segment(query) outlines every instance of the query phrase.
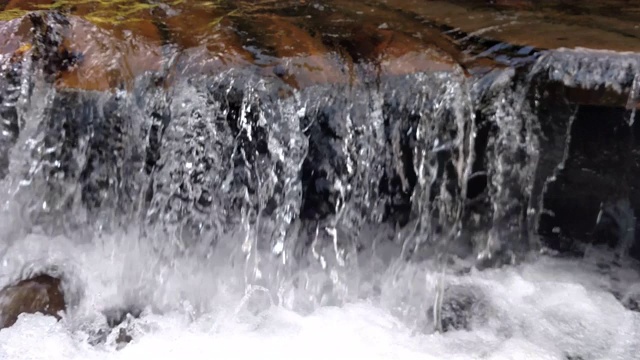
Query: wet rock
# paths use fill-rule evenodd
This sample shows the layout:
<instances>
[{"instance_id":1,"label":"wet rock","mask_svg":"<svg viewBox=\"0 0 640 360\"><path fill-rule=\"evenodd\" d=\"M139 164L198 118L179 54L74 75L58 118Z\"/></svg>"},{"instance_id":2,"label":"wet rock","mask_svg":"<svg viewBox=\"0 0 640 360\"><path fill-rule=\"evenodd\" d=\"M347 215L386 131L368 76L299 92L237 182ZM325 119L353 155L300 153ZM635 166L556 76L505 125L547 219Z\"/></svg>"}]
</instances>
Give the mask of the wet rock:
<instances>
[{"instance_id":1,"label":"wet rock","mask_svg":"<svg viewBox=\"0 0 640 360\"><path fill-rule=\"evenodd\" d=\"M111 32L100 28L85 20L78 18L70 18L70 25L64 37L65 48L72 53L82 54L81 61L59 73L56 84L58 87L88 90L106 90L121 87L131 87L135 78L148 71L157 71L161 70L162 56L160 44L133 37L121 41Z\"/></svg>"},{"instance_id":2,"label":"wet rock","mask_svg":"<svg viewBox=\"0 0 640 360\"><path fill-rule=\"evenodd\" d=\"M31 43L31 23L26 17L20 17L20 18L4 21L0 21L0 57L0 64L12 58L16 51L22 46Z\"/></svg>"},{"instance_id":3,"label":"wet rock","mask_svg":"<svg viewBox=\"0 0 640 360\"><path fill-rule=\"evenodd\" d=\"M35 10L39 10L43 6L47 6L52 4L55 2L52 0L9 0L4 10L12 10L17 9L34 11Z\"/></svg>"},{"instance_id":4,"label":"wet rock","mask_svg":"<svg viewBox=\"0 0 640 360\"><path fill-rule=\"evenodd\" d=\"M442 34L439 30L421 23L414 14L395 11L385 3L372 3L335 1L335 9L331 15L322 18L326 20L317 26L325 31L325 43L336 42L339 48L344 48L350 57L357 63L370 63L375 65L380 76L396 76L421 72L450 71L471 60L452 38Z\"/></svg>"},{"instance_id":5,"label":"wet rock","mask_svg":"<svg viewBox=\"0 0 640 360\"><path fill-rule=\"evenodd\" d=\"M60 88L74 88L86 90L104 90L132 85L133 79L147 71L159 71L162 58L159 37L150 34L144 29L137 29L135 34L131 32L136 28L124 30L116 28L103 28L79 17L66 15L56 11L31 12L25 17L31 25L31 36L24 36L24 26L9 28L15 32L11 37L18 38L27 38L22 41L31 44L33 57L44 70L46 75ZM18 46L14 40L9 50ZM154 26L147 23L146 27Z\"/></svg>"},{"instance_id":6,"label":"wet rock","mask_svg":"<svg viewBox=\"0 0 640 360\"><path fill-rule=\"evenodd\" d=\"M259 40L256 45L262 48L255 55L259 62L264 62L267 67L267 71L271 71L291 86L298 88L319 84L332 84L345 83L349 80L348 63L329 50L318 38L313 36L290 20L284 17L266 15L256 17L251 19L252 33L256 34ZM269 55L274 57L269 59Z\"/></svg>"},{"instance_id":7,"label":"wet rock","mask_svg":"<svg viewBox=\"0 0 640 360\"><path fill-rule=\"evenodd\" d=\"M157 26L162 32L164 43L176 51L168 55L175 58L170 69L170 75L178 78L185 77L215 76L226 71L250 67L254 63L253 54L243 46L242 38L229 16L230 10L213 8L185 2L170 8L161 7L154 10Z\"/></svg>"},{"instance_id":8,"label":"wet rock","mask_svg":"<svg viewBox=\"0 0 640 360\"><path fill-rule=\"evenodd\" d=\"M69 22L66 16L58 12L33 12L26 15L32 24L33 46L32 57L38 66L42 68L46 80L50 82L54 81L60 73L68 70L79 61L79 55L70 51L64 44L64 32L69 28Z\"/></svg>"},{"instance_id":9,"label":"wet rock","mask_svg":"<svg viewBox=\"0 0 640 360\"><path fill-rule=\"evenodd\" d=\"M634 296L628 296L622 299L622 303L624 307L632 311L639 312L640 312L640 296L636 295Z\"/></svg>"},{"instance_id":10,"label":"wet rock","mask_svg":"<svg viewBox=\"0 0 640 360\"><path fill-rule=\"evenodd\" d=\"M107 309L102 312L106 319L107 325L111 328L117 327L127 320L131 318L139 318L142 312L141 308L134 306L130 306L126 307L116 307Z\"/></svg>"},{"instance_id":11,"label":"wet rock","mask_svg":"<svg viewBox=\"0 0 640 360\"><path fill-rule=\"evenodd\" d=\"M117 350L120 350L133 340L133 337L128 333L126 329L122 328L120 328L118 332L118 335L116 339Z\"/></svg>"},{"instance_id":12,"label":"wet rock","mask_svg":"<svg viewBox=\"0 0 640 360\"><path fill-rule=\"evenodd\" d=\"M584 360L584 357L577 355L565 355L565 360Z\"/></svg>"},{"instance_id":13,"label":"wet rock","mask_svg":"<svg viewBox=\"0 0 640 360\"><path fill-rule=\"evenodd\" d=\"M408 16L366 5L341 3L329 4L322 10L312 7L299 7L294 4L279 6L249 4L204 6L179 2L174 4L123 5L116 8L107 4L67 1L56 4L23 2L11 3L12 9L30 10L51 8L56 10L34 13L33 19L40 19L35 31L54 41L44 42L39 48L52 57L48 63L58 63L48 72L55 73L57 87L100 91L121 87L131 88L133 79L148 71L169 71L176 74L203 75L251 65L264 76L276 76L295 88L318 84L349 82L353 80L352 60L365 60L379 65L381 73L387 75L402 75L425 71L450 70L454 65L466 62L466 56L450 38ZM344 15L363 14L356 25ZM326 16L315 17L310 22L305 14L318 12ZM361 25L366 23L385 24L378 26ZM275 14L265 14L272 6ZM285 13L289 16L280 16L276 11Z\"/></svg>"},{"instance_id":14,"label":"wet rock","mask_svg":"<svg viewBox=\"0 0 640 360\"><path fill-rule=\"evenodd\" d=\"M380 76L396 76L412 74L423 72L452 71L456 68L457 61L442 49L424 42L418 38L391 29L366 26L356 31L353 41L353 46L357 48L357 57L362 57L379 66Z\"/></svg>"},{"instance_id":15,"label":"wet rock","mask_svg":"<svg viewBox=\"0 0 640 360\"><path fill-rule=\"evenodd\" d=\"M379 49L381 62L381 72L387 76L394 76L427 72L427 73L443 71L452 72L459 68L458 62L437 47L426 47L418 42L412 37L402 34L395 33L391 35L387 42Z\"/></svg>"},{"instance_id":16,"label":"wet rock","mask_svg":"<svg viewBox=\"0 0 640 360\"><path fill-rule=\"evenodd\" d=\"M440 325L436 324L436 328L443 332L466 330L471 330L480 323L486 321L488 308L481 290L457 285L459 286L450 286L445 289L440 312Z\"/></svg>"},{"instance_id":17,"label":"wet rock","mask_svg":"<svg viewBox=\"0 0 640 360\"><path fill-rule=\"evenodd\" d=\"M114 313L113 311L109 314L105 313L110 330L107 341L115 345L116 350L120 350L127 346L130 342L134 340L135 330L134 320L138 319L143 311L136 307L130 307L126 309L121 309ZM116 318L112 316L117 315Z\"/></svg>"},{"instance_id":18,"label":"wet rock","mask_svg":"<svg viewBox=\"0 0 640 360\"><path fill-rule=\"evenodd\" d=\"M430 1L410 0L396 0L383 2L388 8L416 15L435 25L446 25L449 30L457 29L468 34L480 32L484 38L497 40L504 43L550 49L566 48L584 48L623 51L640 51L640 28L636 27L638 20L637 6L623 0L610 0L573 3L569 7L565 1L548 1L543 4L535 3L533 7L528 6L527 1L486 1L466 0L434 3ZM615 13L606 9L624 8L628 11ZM497 5L502 5L501 9L510 11L495 11Z\"/></svg>"},{"instance_id":19,"label":"wet rock","mask_svg":"<svg viewBox=\"0 0 640 360\"><path fill-rule=\"evenodd\" d=\"M233 14L231 9L223 7L209 6L205 4L186 2L175 3L173 6L161 6L153 9L152 13L157 21L157 25L162 32L166 42L173 44L183 50L204 45L214 47L216 47L221 50L226 49L231 50L229 43L231 39L237 38L231 18Z\"/></svg>"},{"instance_id":20,"label":"wet rock","mask_svg":"<svg viewBox=\"0 0 640 360\"><path fill-rule=\"evenodd\" d=\"M59 320L62 312L66 309L65 299L60 279L52 277L48 275L40 275L6 287L0 291L0 329L12 326L17 320L19 315L25 313L31 314L36 313L52 316Z\"/></svg>"},{"instance_id":21,"label":"wet rock","mask_svg":"<svg viewBox=\"0 0 640 360\"><path fill-rule=\"evenodd\" d=\"M137 306L127 306L125 307L115 307L107 309L102 312L106 320L106 324L98 329L90 330L89 344L93 346L108 343L115 345L117 350L124 348L129 343L133 340L131 324L132 321L139 318L142 312Z\"/></svg>"},{"instance_id":22,"label":"wet rock","mask_svg":"<svg viewBox=\"0 0 640 360\"><path fill-rule=\"evenodd\" d=\"M554 180L547 184L543 202L544 212L540 218L539 231L548 247L561 252L581 253L588 244L605 244L637 258L637 225L634 214L640 207L638 190L633 180L640 173L638 152L635 140L638 129L637 118L631 127L628 120L632 114L622 108L579 106L571 127L570 141L567 145L566 161L564 161Z\"/></svg>"},{"instance_id":23,"label":"wet rock","mask_svg":"<svg viewBox=\"0 0 640 360\"><path fill-rule=\"evenodd\" d=\"M526 9L530 9L534 6L534 2L531 0L493 0L487 2L498 7L505 8Z\"/></svg>"}]
</instances>

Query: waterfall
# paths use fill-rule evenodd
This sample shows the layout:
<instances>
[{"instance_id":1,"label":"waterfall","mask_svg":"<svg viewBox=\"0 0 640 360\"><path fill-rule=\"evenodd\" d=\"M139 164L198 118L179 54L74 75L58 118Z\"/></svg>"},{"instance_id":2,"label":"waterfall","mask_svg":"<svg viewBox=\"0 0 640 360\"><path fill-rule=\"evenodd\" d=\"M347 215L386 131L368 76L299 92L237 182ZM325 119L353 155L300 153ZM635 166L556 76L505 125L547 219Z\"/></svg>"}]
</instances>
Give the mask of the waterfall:
<instances>
[{"instance_id":1,"label":"waterfall","mask_svg":"<svg viewBox=\"0 0 640 360\"><path fill-rule=\"evenodd\" d=\"M277 74L266 74L253 65L210 72L197 73L197 64L181 67L179 49L163 48L173 55L159 71L149 71L109 91L81 90L57 86L50 76L75 57L59 58L43 51L56 42L66 23L52 14L46 29L34 28L34 47L0 59L0 164L3 224L0 257L6 259L0 279L20 278L13 269L35 273L39 267L67 273L79 266L60 249L102 248L102 256L121 257L120 267L113 269L118 288L112 295L119 301L164 310L188 300L200 314L210 310L209 297L223 286L242 288L242 308L280 306L309 314L320 306L348 304L364 298L376 298L419 331L444 330L454 321L442 317L444 307L473 305L443 303L444 296L459 290L451 275L518 264L552 247L544 236L558 233L557 226L541 226L554 221L547 196L565 172L580 107L563 91L603 89L625 100L612 106L623 109L626 131L633 131L640 76L638 55L576 50L542 51L515 66L471 74L457 64L446 70L398 75L377 74L368 63L355 63L353 73L375 74L372 80L293 86ZM635 240L635 218L625 191L603 206L597 223L621 227L619 246L628 254ZM70 293L82 293L87 280L69 277ZM483 296L473 289L460 295L471 303ZM610 204L621 204L624 220L605 220L619 215ZM41 252L57 254L43 264ZM213 284L212 276L228 280Z\"/></svg>"}]
</instances>

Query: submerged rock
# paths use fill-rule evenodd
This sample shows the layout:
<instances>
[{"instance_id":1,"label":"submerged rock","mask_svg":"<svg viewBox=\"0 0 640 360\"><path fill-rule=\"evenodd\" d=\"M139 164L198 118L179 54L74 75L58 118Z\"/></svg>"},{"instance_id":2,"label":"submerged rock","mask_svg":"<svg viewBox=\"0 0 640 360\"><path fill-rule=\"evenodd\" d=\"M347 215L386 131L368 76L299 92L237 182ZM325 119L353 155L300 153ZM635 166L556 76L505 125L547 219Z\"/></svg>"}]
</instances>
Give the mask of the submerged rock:
<instances>
[{"instance_id":1,"label":"submerged rock","mask_svg":"<svg viewBox=\"0 0 640 360\"><path fill-rule=\"evenodd\" d=\"M114 345L118 351L123 348L133 340L133 336L132 321L140 317L142 311L138 308L134 306L126 307L114 307L102 311L106 321L100 328L90 330L89 345L96 346L102 344L107 344Z\"/></svg>"},{"instance_id":2,"label":"submerged rock","mask_svg":"<svg viewBox=\"0 0 640 360\"><path fill-rule=\"evenodd\" d=\"M120 328L116 339L117 349L119 350L123 348L134 339L130 336L126 329L122 328Z\"/></svg>"},{"instance_id":3,"label":"submerged rock","mask_svg":"<svg viewBox=\"0 0 640 360\"><path fill-rule=\"evenodd\" d=\"M20 314L27 313L31 314L38 313L55 317L57 320L61 319L61 312L66 311L66 305L60 279L46 275L41 275L21 281L16 284L8 286L0 291L0 329L12 326L17 320Z\"/></svg>"},{"instance_id":4,"label":"submerged rock","mask_svg":"<svg viewBox=\"0 0 640 360\"><path fill-rule=\"evenodd\" d=\"M443 332L466 330L471 330L476 326L486 321L488 307L483 293L478 289L461 286L449 286L444 291L442 303L440 308L439 317L440 325L436 324L436 328Z\"/></svg>"},{"instance_id":5,"label":"submerged rock","mask_svg":"<svg viewBox=\"0 0 640 360\"><path fill-rule=\"evenodd\" d=\"M107 321L107 325L111 328L115 328L117 327L127 320L131 318L139 318L142 312L142 310L136 307L113 307L115 308L110 308L103 311L103 315L105 316Z\"/></svg>"}]
</instances>

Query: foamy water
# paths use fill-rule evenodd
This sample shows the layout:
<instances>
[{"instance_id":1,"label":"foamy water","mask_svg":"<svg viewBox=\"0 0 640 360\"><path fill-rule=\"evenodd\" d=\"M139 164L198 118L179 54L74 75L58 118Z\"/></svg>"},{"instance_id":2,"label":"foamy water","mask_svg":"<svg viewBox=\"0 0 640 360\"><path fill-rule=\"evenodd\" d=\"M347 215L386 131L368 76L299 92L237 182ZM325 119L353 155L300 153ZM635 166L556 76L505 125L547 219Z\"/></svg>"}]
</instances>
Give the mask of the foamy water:
<instances>
[{"instance_id":1,"label":"foamy water","mask_svg":"<svg viewBox=\"0 0 640 360\"><path fill-rule=\"evenodd\" d=\"M469 316L467 330L454 330L441 334L420 327L420 322L410 319L429 316L419 313L431 305L438 275L426 264L407 265L380 275L380 289L376 294L337 306L321 306L307 313L290 311L283 305L270 305L261 291L245 292L240 272L229 265L212 259L208 267L193 261L176 262L170 266L159 266L147 250L123 241L83 244L60 238L52 239L31 237L8 248L2 266L2 285L42 267L56 269L65 276L66 291L72 295L73 307L62 321L40 315L22 315L14 326L0 331L0 359L245 359L355 359L635 359L640 350L640 314L626 309L611 292L633 293L638 280L636 272L611 269L603 272L594 256L584 260L562 260L543 257L522 266L445 276L445 283L456 294L474 294L476 305ZM113 331L99 345L90 345L91 336L105 321L100 311L126 302L147 306L138 319L130 318ZM134 341L120 349L115 341L120 328L126 328ZM418 306L422 298L426 302L423 310Z\"/></svg>"}]
</instances>

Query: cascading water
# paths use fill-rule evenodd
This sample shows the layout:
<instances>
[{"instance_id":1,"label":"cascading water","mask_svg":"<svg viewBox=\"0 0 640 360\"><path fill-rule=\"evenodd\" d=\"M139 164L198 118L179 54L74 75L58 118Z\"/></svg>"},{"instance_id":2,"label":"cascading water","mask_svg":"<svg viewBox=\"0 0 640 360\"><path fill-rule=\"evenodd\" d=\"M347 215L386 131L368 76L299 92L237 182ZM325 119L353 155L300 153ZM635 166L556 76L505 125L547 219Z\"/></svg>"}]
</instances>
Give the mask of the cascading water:
<instances>
[{"instance_id":1,"label":"cascading water","mask_svg":"<svg viewBox=\"0 0 640 360\"><path fill-rule=\"evenodd\" d=\"M0 286L42 271L61 275L70 306L62 323L56 324L37 315L26 315L15 327L0 331L0 355L11 358L31 347L20 339L38 328L46 339L32 351L60 351L60 358L148 357L154 348L171 349L166 342L171 339L179 353L207 358L226 353L233 357L260 356L262 350L287 357L368 356L374 358L470 358L632 359L640 348L638 314L625 309L612 294L631 302L637 279L630 260L624 256L606 274L615 281L605 282L596 261L560 260L537 256L546 243L538 238L539 219L544 213L544 194L565 166L576 107L560 100L554 111L547 108L547 82L589 88L605 85L618 93L637 96L638 56L566 51L543 52L529 67L495 69L483 75L469 75L464 69L390 77L379 76L369 83L318 85L294 90L279 79L236 68L205 77L193 76L172 62L163 73L147 73L130 86L107 92L59 89L47 77L46 56L4 59L0 87L2 130L2 236ZM105 333L105 317L113 308L142 313L119 324L139 339L120 352L114 352L117 331ZM356 71L371 72L368 64L356 64ZM55 26L42 36L55 41Z\"/></svg>"}]
</instances>

